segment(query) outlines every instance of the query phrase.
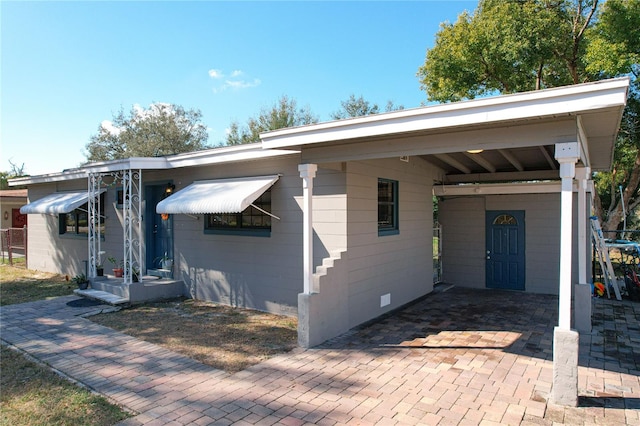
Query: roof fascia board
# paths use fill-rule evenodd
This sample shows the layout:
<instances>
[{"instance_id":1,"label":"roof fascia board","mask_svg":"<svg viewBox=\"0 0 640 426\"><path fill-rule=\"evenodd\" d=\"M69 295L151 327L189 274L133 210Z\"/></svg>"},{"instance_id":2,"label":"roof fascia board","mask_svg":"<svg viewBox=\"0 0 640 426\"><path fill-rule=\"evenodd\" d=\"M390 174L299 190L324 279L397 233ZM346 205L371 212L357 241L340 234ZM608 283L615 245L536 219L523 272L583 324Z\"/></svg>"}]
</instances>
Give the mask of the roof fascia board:
<instances>
[{"instance_id":1,"label":"roof fascia board","mask_svg":"<svg viewBox=\"0 0 640 426\"><path fill-rule=\"evenodd\" d=\"M371 139L348 143L340 143L325 146L319 145L306 148L302 153L302 162L325 162L354 161L410 155L444 154L458 152L463 152L470 148L469 141L473 141L473 148L488 150L497 149L507 149L545 145L552 145L556 143L575 141L577 136L575 118L570 117L566 119L541 123L526 123L517 128L517 137L514 137L514 128L510 126L476 129L466 129L455 132L397 137L392 143L383 139Z\"/></svg>"},{"instance_id":2,"label":"roof fascia board","mask_svg":"<svg viewBox=\"0 0 640 426\"><path fill-rule=\"evenodd\" d=\"M261 143L239 146L227 147L163 157L136 157L125 159L101 162L90 163L78 168L56 173L13 179L9 181L9 186L15 186L83 179L90 173L108 173L131 169L154 170L163 170L175 168L227 163L255 160L263 158L299 154L298 150L264 150Z\"/></svg>"},{"instance_id":3,"label":"roof fascia board","mask_svg":"<svg viewBox=\"0 0 640 426\"><path fill-rule=\"evenodd\" d=\"M253 149L249 151L229 152L218 153L204 157L186 157L167 160L169 168L177 168L195 166L199 166L246 161L282 156L291 155L301 153L297 150L264 150L260 147L257 149Z\"/></svg>"},{"instance_id":4,"label":"roof fascia board","mask_svg":"<svg viewBox=\"0 0 640 426\"><path fill-rule=\"evenodd\" d=\"M450 129L468 126L489 125L494 123L570 115L574 115L583 112L614 107L624 108L629 82L629 78L621 78L570 86L492 97L366 116L262 133L260 136L265 148L281 148L306 145L325 142L440 129Z\"/></svg>"},{"instance_id":5,"label":"roof fascia board","mask_svg":"<svg viewBox=\"0 0 640 426\"><path fill-rule=\"evenodd\" d=\"M577 123L577 140L579 145L580 151L580 158L583 164L587 167L591 167L588 143L588 139L583 125L582 116L577 116L576 125Z\"/></svg>"},{"instance_id":6,"label":"roof fascia board","mask_svg":"<svg viewBox=\"0 0 640 426\"><path fill-rule=\"evenodd\" d=\"M30 176L12 179L8 181L9 186L19 186L35 184L50 183L62 181L82 179L87 179L87 171L79 171L77 170L72 172L63 172L34 176Z\"/></svg>"}]
</instances>

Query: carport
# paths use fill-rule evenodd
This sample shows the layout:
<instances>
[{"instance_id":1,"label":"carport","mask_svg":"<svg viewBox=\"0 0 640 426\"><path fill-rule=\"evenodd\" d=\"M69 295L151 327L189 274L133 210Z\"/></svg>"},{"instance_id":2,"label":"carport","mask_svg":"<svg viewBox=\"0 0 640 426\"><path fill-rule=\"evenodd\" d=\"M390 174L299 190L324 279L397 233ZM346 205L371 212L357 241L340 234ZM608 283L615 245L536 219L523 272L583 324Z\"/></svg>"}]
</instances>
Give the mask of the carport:
<instances>
[{"instance_id":1,"label":"carport","mask_svg":"<svg viewBox=\"0 0 640 426\"><path fill-rule=\"evenodd\" d=\"M611 168L614 143L626 101L629 79L624 78L578 85L394 112L277 131L262 134L263 147L269 149L300 149L302 157L300 172L303 183L303 207L304 293L299 296L299 318L306 320L306 341L311 345L320 318L326 321L332 316L331 307L314 304L320 290L313 287L313 181L318 165L394 157L410 162L414 156L425 160L440 170L440 176L434 187L434 195L463 197L481 194L559 194L559 272L557 283L559 299L558 324L554 331L554 356L553 403L573 406L577 404L578 331L588 332L591 327L590 262L590 240L587 233L592 188L591 173ZM572 297L576 314L573 330L571 320ZM577 271L571 266L577 257ZM578 231L576 236L572 231L574 224Z\"/></svg>"}]
</instances>

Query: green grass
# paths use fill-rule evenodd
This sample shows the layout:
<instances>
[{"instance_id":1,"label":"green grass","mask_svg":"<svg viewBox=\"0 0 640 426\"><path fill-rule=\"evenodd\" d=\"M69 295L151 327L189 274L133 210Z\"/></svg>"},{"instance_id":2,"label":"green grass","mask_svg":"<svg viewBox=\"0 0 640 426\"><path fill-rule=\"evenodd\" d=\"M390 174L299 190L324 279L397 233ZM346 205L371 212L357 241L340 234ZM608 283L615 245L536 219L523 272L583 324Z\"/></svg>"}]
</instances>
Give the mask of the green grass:
<instances>
[{"instance_id":1,"label":"green grass","mask_svg":"<svg viewBox=\"0 0 640 426\"><path fill-rule=\"evenodd\" d=\"M41 425L112 425L130 416L116 406L110 404L107 400L69 382L46 368L28 360L18 353L4 346L0 347L0 389L0 426Z\"/></svg>"},{"instance_id":2,"label":"green grass","mask_svg":"<svg viewBox=\"0 0 640 426\"><path fill-rule=\"evenodd\" d=\"M65 276L35 271L4 265L0 265L0 305L8 305L46 299L60 296L71 295L76 287L69 281L67 281Z\"/></svg>"},{"instance_id":3,"label":"green grass","mask_svg":"<svg viewBox=\"0 0 640 426\"><path fill-rule=\"evenodd\" d=\"M0 350L0 426L45 425L112 425L130 416L117 406L110 404L107 400L69 382L54 373L46 367L30 361L20 354L1 345ZM28 270L0 264L0 304L4 305L21 303L72 294L74 287L64 276Z\"/></svg>"}]
</instances>

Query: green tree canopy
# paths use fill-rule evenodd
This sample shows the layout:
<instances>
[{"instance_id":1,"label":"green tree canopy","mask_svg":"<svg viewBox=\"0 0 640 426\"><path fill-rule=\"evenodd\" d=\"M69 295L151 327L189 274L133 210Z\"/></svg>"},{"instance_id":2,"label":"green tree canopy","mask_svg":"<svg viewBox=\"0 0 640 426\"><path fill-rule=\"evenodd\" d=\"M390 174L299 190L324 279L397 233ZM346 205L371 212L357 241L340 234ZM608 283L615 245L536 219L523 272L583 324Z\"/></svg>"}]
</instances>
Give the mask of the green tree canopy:
<instances>
[{"instance_id":1,"label":"green tree canopy","mask_svg":"<svg viewBox=\"0 0 640 426\"><path fill-rule=\"evenodd\" d=\"M595 176L599 197L596 201L596 211L602 222L603 229L617 229L621 220L621 203L616 196L618 185L624 185L624 205L634 207L639 203L640 161L638 82L638 45L640 41L640 0L481 0L474 13L463 12L454 24L442 23L433 48L428 50L424 65L419 68L417 75L430 101L449 102L493 94L519 92L579 83L623 75L631 75L633 84L617 142L612 173L600 173Z\"/></svg>"},{"instance_id":2,"label":"green tree canopy","mask_svg":"<svg viewBox=\"0 0 640 426\"><path fill-rule=\"evenodd\" d=\"M236 121L231 123L226 139L226 145L236 145L256 142L260 141L259 134L267 131L316 123L318 122L318 117L313 114L308 107L298 108L296 100L288 98L285 94L271 107L262 109L257 117L252 117L248 119L246 126L242 126Z\"/></svg>"},{"instance_id":3,"label":"green tree canopy","mask_svg":"<svg viewBox=\"0 0 640 426\"><path fill-rule=\"evenodd\" d=\"M201 121L202 116L199 110L186 110L180 106L162 103L154 103L147 109L137 106L133 107L127 115L122 108L114 117L112 121L103 121L99 127L97 134L91 136L90 141L86 146L86 156L88 161L102 161L133 157L155 157L207 149L206 143L208 136L205 125Z\"/></svg>"},{"instance_id":4,"label":"green tree canopy","mask_svg":"<svg viewBox=\"0 0 640 426\"><path fill-rule=\"evenodd\" d=\"M355 94L351 94L348 100L341 102L341 109L335 112L330 115L332 119L337 120L368 115L380 113L380 108L376 103L372 104L365 100L362 95L356 99ZM405 109L402 105L396 106L390 99L385 106L385 112Z\"/></svg>"},{"instance_id":5,"label":"green tree canopy","mask_svg":"<svg viewBox=\"0 0 640 426\"><path fill-rule=\"evenodd\" d=\"M12 170L0 172L0 189L4 190L9 189L22 189L27 187L21 186L9 188L8 180L16 178L28 176L25 171L25 167L24 162L21 166L14 163L10 160L8 160Z\"/></svg>"},{"instance_id":6,"label":"green tree canopy","mask_svg":"<svg viewBox=\"0 0 640 426\"><path fill-rule=\"evenodd\" d=\"M590 34L591 40L586 50L587 70L604 78L619 75L631 75L632 83L626 107L623 116L614 154L614 164L610 172L596 174L594 178L597 190L598 201L596 207L598 216L605 219L602 229L617 229L624 220L623 207L619 197L619 188L623 187L623 198L627 213L632 212L640 203L640 85L638 78L640 67L640 0L608 0L604 5L599 16L598 23ZM639 226L632 223L635 216L631 215L628 226Z\"/></svg>"},{"instance_id":7,"label":"green tree canopy","mask_svg":"<svg viewBox=\"0 0 640 426\"><path fill-rule=\"evenodd\" d=\"M583 57L585 31L592 24L598 1L574 0L481 0L475 13L462 12L455 24L443 23L437 35L434 47L428 50L424 65L420 67L417 74L429 100L443 102L459 101L489 94L518 92L577 83L585 76Z\"/></svg>"}]
</instances>

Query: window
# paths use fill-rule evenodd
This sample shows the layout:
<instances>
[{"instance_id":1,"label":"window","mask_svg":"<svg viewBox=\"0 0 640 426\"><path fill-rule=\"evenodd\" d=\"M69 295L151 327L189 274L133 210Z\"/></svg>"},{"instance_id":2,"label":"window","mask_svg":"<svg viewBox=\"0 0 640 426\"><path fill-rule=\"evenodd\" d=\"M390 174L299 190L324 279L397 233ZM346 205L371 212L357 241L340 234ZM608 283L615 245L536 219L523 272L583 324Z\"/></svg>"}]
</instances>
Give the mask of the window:
<instances>
[{"instance_id":1,"label":"window","mask_svg":"<svg viewBox=\"0 0 640 426\"><path fill-rule=\"evenodd\" d=\"M384 179L378 179L378 236L387 235L399 234L398 217L398 182L396 181Z\"/></svg>"},{"instance_id":2,"label":"window","mask_svg":"<svg viewBox=\"0 0 640 426\"><path fill-rule=\"evenodd\" d=\"M507 214L503 214L501 215L500 215L494 220L493 225L516 225L518 224L516 219L514 216Z\"/></svg>"},{"instance_id":3,"label":"window","mask_svg":"<svg viewBox=\"0 0 640 426\"><path fill-rule=\"evenodd\" d=\"M88 223L89 223L88 203L86 203L69 213L59 215L59 234L69 236L77 235L87 237L89 229ZM105 195L103 192L100 196L100 226L100 235L103 239L105 231L104 211L105 201Z\"/></svg>"},{"instance_id":4,"label":"window","mask_svg":"<svg viewBox=\"0 0 640 426\"><path fill-rule=\"evenodd\" d=\"M236 234L258 236L270 236L271 226L271 216L262 211L268 212L271 211L271 191L270 189L265 192L250 206L241 213L227 213L209 214L205 215L205 232L216 234Z\"/></svg>"}]
</instances>

